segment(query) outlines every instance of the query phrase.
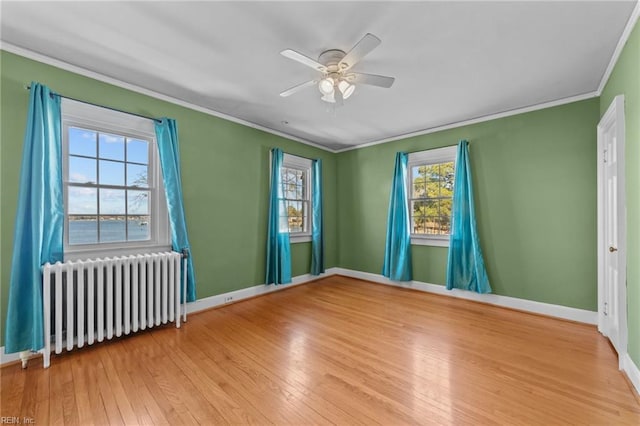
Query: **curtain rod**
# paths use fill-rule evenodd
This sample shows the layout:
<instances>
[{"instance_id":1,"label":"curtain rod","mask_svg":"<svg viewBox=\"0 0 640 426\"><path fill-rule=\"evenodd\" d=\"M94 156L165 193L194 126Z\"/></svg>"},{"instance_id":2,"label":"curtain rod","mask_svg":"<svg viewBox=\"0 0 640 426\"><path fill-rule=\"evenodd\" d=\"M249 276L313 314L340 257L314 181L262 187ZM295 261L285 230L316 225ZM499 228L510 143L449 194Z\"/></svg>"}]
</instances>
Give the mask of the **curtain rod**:
<instances>
[{"instance_id":1,"label":"curtain rod","mask_svg":"<svg viewBox=\"0 0 640 426\"><path fill-rule=\"evenodd\" d=\"M107 109L113 111L127 114L154 121L159 123L161 120L157 118L150 117L140 114L130 112L111 107L105 106L82 100L67 96L59 94L59 93L52 92L50 93L55 94L63 98L74 101L89 105ZM25 89L30 90L31 86L26 84Z\"/></svg>"}]
</instances>

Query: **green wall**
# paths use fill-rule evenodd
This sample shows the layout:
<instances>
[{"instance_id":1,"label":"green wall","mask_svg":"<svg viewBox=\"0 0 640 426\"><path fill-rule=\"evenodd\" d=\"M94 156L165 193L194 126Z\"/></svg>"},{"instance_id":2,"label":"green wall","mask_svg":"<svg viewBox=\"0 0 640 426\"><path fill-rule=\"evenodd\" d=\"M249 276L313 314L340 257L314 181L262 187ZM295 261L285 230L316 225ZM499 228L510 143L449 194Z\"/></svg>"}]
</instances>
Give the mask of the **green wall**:
<instances>
[{"instance_id":1,"label":"green wall","mask_svg":"<svg viewBox=\"0 0 640 426\"><path fill-rule=\"evenodd\" d=\"M460 138L469 140L479 234L490 281L495 294L591 310L596 310L596 127L599 115L599 101L595 98L589 100L401 140L338 154L338 205L339 263L341 267L380 274L384 255L386 218L395 153L399 151L415 151L456 144ZM413 246L414 280L444 285L448 249L437 247Z\"/></svg>"},{"instance_id":2,"label":"green wall","mask_svg":"<svg viewBox=\"0 0 640 426\"><path fill-rule=\"evenodd\" d=\"M23 87L31 81L40 81L61 94L95 103L149 116L174 118L178 121L185 209L197 279L197 297L202 298L263 283L265 271L266 223L268 204L269 149L277 146L289 153L323 159L326 254L326 267L337 266L336 155L331 153L268 133L136 93L5 52L0 51L1 70L0 191L1 314L0 337L4 334L5 313L7 301L20 163L28 102L28 91ZM307 273L310 269L310 242L292 245L292 271L294 276Z\"/></svg>"},{"instance_id":3,"label":"green wall","mask_svg":"<svg viewBox=\"0 0 640 426\"><path fill-rule=\"evenodd\" d=\"M2 312L6 312L19 166L28 99L24 85L36 79L62 94L144 115L173 117L179 122L185 204L198 282L198 299L263 283L268 183L268 149L278 145L291 154L323 158L324 170L327 267L336 266L379 274L382 266L389 191L395 152L419 150L451 145L463 138L470 140L479 231L493 290L496 294L592 310L596 310L596 128L602 103L594 99L336 154L87 78L2 51L0 55L1 66L0 233ZM446 248L413 246L414 279L439 285L445 282ZM293 275L309 272L310 243L293 245ZM0 330L4 332L4 313Z\"/></svg>"},{"instance_id":4,"label":"green wall","mask_svg":"<svg viewBox=\"0 0 640 426\"><path fill-rule=\"evenodd\" d=\"M625 165L627 216L627 277L628 329L629 333L628 352L636 365L640 367L640 264L638 260L640 256L640 83L640 25L636 24L601 95L600 102L600 114L604 114L616 95L625 95L625 129L626 133L625 150L626 159Z\"/></svg>"}]
</instances>

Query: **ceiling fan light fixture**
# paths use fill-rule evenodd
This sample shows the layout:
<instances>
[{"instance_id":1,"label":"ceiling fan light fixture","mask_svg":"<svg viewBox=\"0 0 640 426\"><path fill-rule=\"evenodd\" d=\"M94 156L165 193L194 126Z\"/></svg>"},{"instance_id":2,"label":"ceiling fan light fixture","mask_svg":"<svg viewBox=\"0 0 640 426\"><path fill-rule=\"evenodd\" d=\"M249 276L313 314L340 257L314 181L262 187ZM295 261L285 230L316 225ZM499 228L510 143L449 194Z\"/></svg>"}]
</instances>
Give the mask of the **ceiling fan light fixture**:
<instances>
[{"instance_id":1,"label":"ceiling fan light fixture","mask_svg":"<svg viewBox=\"0 0 640 426\"><path fill-rule=\"evenodd\" d=\"M355 89L355 85L349 83L345 80L341 80L338 85L338 87L343 96L343 99L348 99L353 93Z\"/></svg>"},{"instance_id":2,"label":"ceiling fan light fixture","mask_svg":"<svg viewBox=\"0 0 640 426\"><path fill-rule=\"evenodd\" d=\"M332 92L321 97L321 101L322 100L329 103L335 103L335 98L333 90Z\"/></svg>"},{"instance_id":3,"label":"ceiling fan light fixture","mask_svg":"<svg viewBox=\"0 0 640 426\"><path fill-rule=\"evenodd\" d=\"M332 78L328 77L321 80L320 81L318 85L319 90L322 94L326 96L331 94L332 95L334 91L334 81Z\"/></svg>"}]
</instances>

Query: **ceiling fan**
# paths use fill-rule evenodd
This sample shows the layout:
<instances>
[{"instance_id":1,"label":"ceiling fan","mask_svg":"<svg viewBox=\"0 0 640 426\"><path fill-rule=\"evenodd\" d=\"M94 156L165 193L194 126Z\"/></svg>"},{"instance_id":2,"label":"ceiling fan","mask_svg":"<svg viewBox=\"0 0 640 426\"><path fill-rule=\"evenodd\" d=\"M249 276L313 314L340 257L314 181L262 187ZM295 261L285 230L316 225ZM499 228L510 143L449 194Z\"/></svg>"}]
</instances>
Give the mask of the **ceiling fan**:
<instances>
[{"instance_id":1,"label":"ceiling fan","mask_svg":"<svg viewBox=\"0 0 640 426\"><path fill-rule=\"evenodd\" d=\"M380 39L372 34L368 33L347 53L338 49L326 50L320 54L317 61L291 49L287 49L280 52L283 56L315 69L322 74L318 78L292 87L280 93L280 97L287 97L305 88L316 85L322 95L321 99L326 102L342 105L344 99L348 98L353 94L356 84L366 84L386 88L390 88L396 80L392 77L352 72L349 70L366 55L381 43Z\"/></svg>"}]
</instances>

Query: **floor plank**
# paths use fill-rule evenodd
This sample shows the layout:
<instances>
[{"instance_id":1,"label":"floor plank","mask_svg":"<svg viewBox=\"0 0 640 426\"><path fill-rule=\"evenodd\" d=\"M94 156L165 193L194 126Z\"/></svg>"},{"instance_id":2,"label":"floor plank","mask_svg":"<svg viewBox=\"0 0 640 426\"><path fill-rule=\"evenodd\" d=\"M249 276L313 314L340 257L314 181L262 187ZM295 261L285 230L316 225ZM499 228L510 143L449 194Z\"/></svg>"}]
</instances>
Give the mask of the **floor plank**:
<instances>
[{"instance_id":1,"label":"floor plank","mask_svg":"<svg viewBox=\"0 0 640 426\"><path fill-rule=\"evenodd\" d=\"M442 296L374 284L335 275L315 282L193 315L181 329L168 326L52 357L51 367L45 371L37 359L24 371L18 364L1 368L1 416L31 417L39 424L395 424L640 424L640 405L617 367L616 353L594 327Z\"/></svg>"}]
</instances>

